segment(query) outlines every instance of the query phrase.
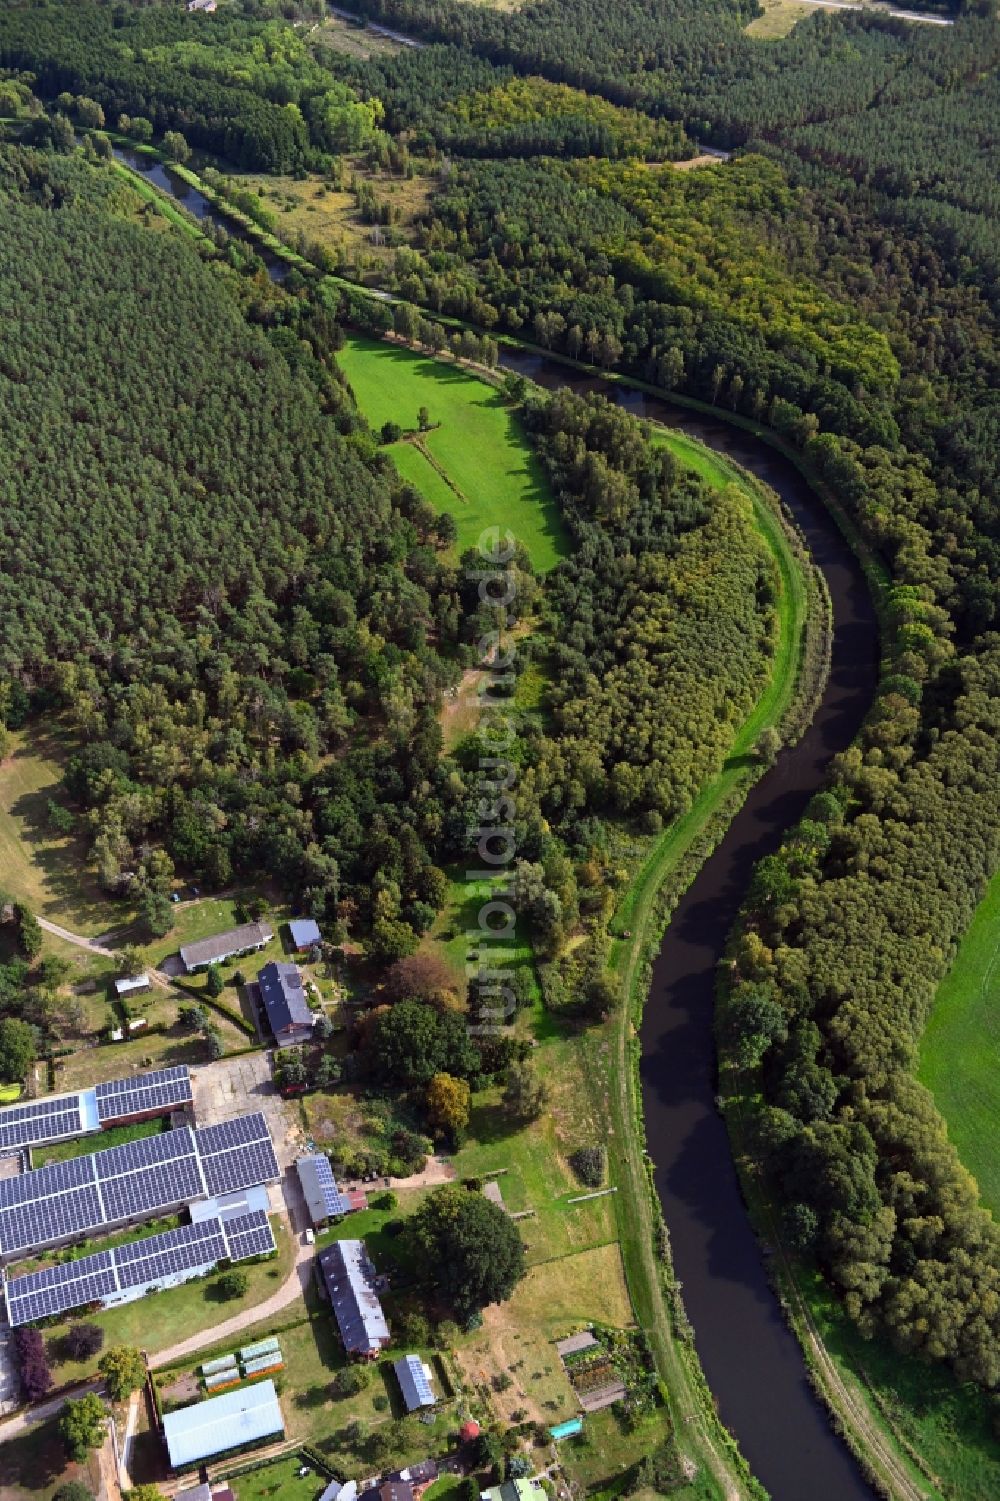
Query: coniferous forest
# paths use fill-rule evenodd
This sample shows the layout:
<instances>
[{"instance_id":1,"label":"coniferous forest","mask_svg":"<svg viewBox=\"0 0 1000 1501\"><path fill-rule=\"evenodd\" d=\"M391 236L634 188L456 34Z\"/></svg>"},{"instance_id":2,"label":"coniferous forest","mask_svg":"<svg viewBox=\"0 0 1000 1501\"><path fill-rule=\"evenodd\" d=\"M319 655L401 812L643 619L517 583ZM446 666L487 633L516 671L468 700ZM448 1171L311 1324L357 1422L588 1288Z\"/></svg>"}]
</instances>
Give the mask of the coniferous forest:
<instances>
[{"instance_id":1,"label":"coniferous forest","mask_svg":"<svg viewBox=\"0 0 1000 1501\"><path fill-rule=\"evenodd\" d=\"M379 451L335 370L344 291L294 276L281 292L234 247L198 249L146 223L129 189L52 125L83 94L109 119L141 117L155 138L177 130L219 170L333 174L341 156L421 174L429 189L410 238L379 264L379 286L428 316L444 315L706 403L774 433L849 517L881 569L885 668L867 724L779 852L758 868L734 942L722 1051L755 1071L760 1101L752 1128L796 1248L814 1257L856 1323L996 1394L1000 1389L1000 1236L914 1068L933 995L1000 855L1000 232L1000 25L990 4L916 3L954 25L911 25L877 14L816 12L767 45L746 35L754 0L533 0L514 12L459 0L352 0L356 11L421 38L423 47L368 58L310 47L305 28L320 11L247 0L189 24L176 5L36 5L0 11L0 62L7 84L43 101L0 159L0 418L6 462L0 480L0 657L11 724L28 713L63 712L79 740L68 774L108 889L129 876L150 840L211 885L264 868L320 915L349 915L380 960L407 954L433 918L474 814L473 744L444 758L437 707L472 657L478 610L428 508ZM553 958L579 918L609 820L654 832L686 808L760 690L773 644L774 578L737 495L717 497L648 443L642 426L596 399L530 397L521 416L564 516L572 551L543 583L519 560L551 684L521 747L520 880L540 958ZM616 1004L595 942L580 967L583 1017ZM734 155L712 167L675 170L706 146Z\"/></svg>"}]
</instances>

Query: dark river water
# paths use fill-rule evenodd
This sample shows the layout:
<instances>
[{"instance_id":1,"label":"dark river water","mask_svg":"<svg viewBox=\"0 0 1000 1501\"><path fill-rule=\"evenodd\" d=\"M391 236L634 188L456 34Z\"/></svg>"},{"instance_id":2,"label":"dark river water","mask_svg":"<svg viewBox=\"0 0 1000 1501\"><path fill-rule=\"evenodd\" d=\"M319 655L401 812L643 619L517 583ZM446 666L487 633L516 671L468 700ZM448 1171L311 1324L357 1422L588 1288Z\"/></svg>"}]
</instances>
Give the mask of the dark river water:
<instances>
[{"instance_id":1,"label":"dark river water","mask_svg":"<svg viewBox=\"0 0 1000 1501\"><path fill-rule=\"evenodd\" d=\"M757 861L776 847L824 781L830 758L851 743L875 694L879 638L874 608L860 565L832 519L793 465L762 441L726 423L611 382L579 376L557 362L504 350L501 363L547 386L600 391L635 413L683 429L760 477L782 497L801 529L826 580L833 606L834 632L830 679L809 730L755 785L721 842L679 902L660 948L642 1021L640 1068L648 1148L699 1357L724 1423L733 1431L754 1472L776 1501L871 1501L873 1494L809 1386L799 1344L784 1322L743 1202L723 1120L717 1110L713 1002L715 971ZM275 281L287 274L287 266L165 167L127 150L114 153L195 214L254 244Z\"/></svg>"},{"instance_id":2,"label":"dark river water","mask_svg":"<svg viewBox=\"0 0 1000 1501\"><path fill-rule=\"evenodd\" d=\"M754 1472L777 1501L870 1501L873 1494L809 1386L800 1347L784 1321L743 1202L723 1120L716 1108L716 1056L713 1029L713 995L716 969L757 860L775 849L823 782L830 758L850 744L873 698L879 660L875 610L860 565L833 520L793 465L762 441L728 424L612 383L579 378L556 362L504 352L502 363L545 385L599 390L635 413L681 428L755 473L781 495L800 527L827 582L833 607L834 633L830 679L809 731L755 785L724 838L676 907L655 964L641 1029L641 1076L647 1143L699 1356L724 1422L733 1431Z\"/></svg>"},{"instance_id":3,"label":"dark river water","mask_svg":"<svg viewBox=\"0 0 1000 1501\"><path fill-rule=\"evenodd\" d=\"M230 237L242 240L251 246L263 262L272 281L279 282L284 280L290 269L289 263L244 231L237 222L229 218L198 190L192 187L172 172L169 166L130 149L114 147L114 156L174 198L197 219L223 229Z\"/></svg>"}]
</instances>

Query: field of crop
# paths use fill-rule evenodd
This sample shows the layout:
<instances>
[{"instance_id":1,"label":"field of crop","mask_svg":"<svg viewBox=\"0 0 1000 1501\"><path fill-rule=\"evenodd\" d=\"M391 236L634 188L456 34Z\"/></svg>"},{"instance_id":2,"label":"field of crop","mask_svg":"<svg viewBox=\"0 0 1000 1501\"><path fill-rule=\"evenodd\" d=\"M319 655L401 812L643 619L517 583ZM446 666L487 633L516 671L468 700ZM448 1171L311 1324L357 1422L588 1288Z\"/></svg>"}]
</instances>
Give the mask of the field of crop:
<instances>
[{"instance_id":1,"label":"field of crop","mask_svg":"<svg viewBox=\"0 0 1000 1501\"><path fill-rule=\"evenodd\" d=\"M918 1077L932 1092L964 1164L977 1179L984 1204L1000 1219L1000 1160L996 1148L1000 1125L1000 874L994 878L963 939L951 971L940 986L922 1042Z\"/></svg>"},{"instance_id":2,"label":"field of crop","mask_svg":"<svg viewBox=\"0 0 1000 1501\"><path fill-rule=\"evenodd\" d=\"M435 472L435 484L424 487L429 462L419 466L407 452L403 457L404 472L436 510L449 509L458 527L458 550L475 545L484 529L493 526L509 529L528 551L537 570L548 571L566 551L566 537L559 512L541 470L522 433L516 417L493 388L452 363L422 356L400 347L352 336L337 357L365 417L376 431L391 420L407 431L416 429L419 409L426 406L433 427L421 439L429 456L450 481L449 485ZM393 457L412 445L393 444Z\"/></svg>"}]
</instances>

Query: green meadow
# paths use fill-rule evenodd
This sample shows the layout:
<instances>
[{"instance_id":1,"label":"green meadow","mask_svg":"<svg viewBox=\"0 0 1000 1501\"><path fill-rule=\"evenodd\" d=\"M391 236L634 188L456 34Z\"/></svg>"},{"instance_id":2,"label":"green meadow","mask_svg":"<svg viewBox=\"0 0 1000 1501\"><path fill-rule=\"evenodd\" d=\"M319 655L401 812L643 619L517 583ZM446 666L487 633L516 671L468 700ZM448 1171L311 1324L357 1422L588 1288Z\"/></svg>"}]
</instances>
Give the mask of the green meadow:
<instances>
[{"instance_id":1,"label":"green meadow","mask_svg":"<svg viewBox=\"0 0 1000 1501\"><path fill-rule=\"evenodd\" d=\"M390 451L402 476L416 487L435 511L449 511L457 522L457 551L475 546L486 527L508 528L527 550L537 570L547 572L568 552L568 545L563 522L544 475L514 414L494 388L452 362L423 356L398 346L352 335L338 355L338 361L353 390L361 412L376 432L388 421L396 422L408 435L416 432L420 407L427 407L432 429L392 445Z\"/></svg>"},{"instance_id":2,"label":"green meadow","mask_svg":"<svg viewBox=\"0 0 1000 1501\"><path fill-rule=\"evenodd\" d=\"M984 1204L1000 1219L1000 1156L995 1148L1000 1130L1000 873L993 880L962 941L955 962L939 988L921 1046L919 1078L931 1091L964 1164L976 1176Z\"/></svg>"}]
</instances>

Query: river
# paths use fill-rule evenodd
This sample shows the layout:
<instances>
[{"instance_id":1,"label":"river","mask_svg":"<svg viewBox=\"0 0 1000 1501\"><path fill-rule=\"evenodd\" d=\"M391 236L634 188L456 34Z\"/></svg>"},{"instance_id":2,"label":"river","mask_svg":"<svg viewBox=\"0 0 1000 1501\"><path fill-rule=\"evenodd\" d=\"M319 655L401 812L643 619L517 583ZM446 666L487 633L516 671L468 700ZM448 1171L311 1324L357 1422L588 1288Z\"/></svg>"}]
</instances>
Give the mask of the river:
<instances>
[{"instance_id":1,"label":"river","mask_svg":"<svg viewBox=\"0 0 1000 1501\"><path fill-rule=\"evenodd\" d=\"M291 268L288 262L268 248L217 207L201 192L176 175L168 165L129 148L114 147L115 158L144 177L165 193L169 194L199 222L206 222L224 230L231 238L239 239L251 246L263 262L272 281L281 283L287 276Z\"/></svg>"},{"instance_id":2,"label":"river","mask_svg":"<svg viewBox=\"0 0 1000 1501\"><path fill-rule=\"evenodd\" d=\"M878 630L874 607L860 564L828 512L790 461L742 429L611 382L577 376L556 362L503 351L502 363L549 387L567 384L578 390L599 390L633 412L682 429L753 472L777 492L799 524L830 591L834 628L830 678L809 730L759 781L676 908L657 958L642 1023L640 1071L648 1148L697 1351L724 1423L733 1431L754 1472L776 1501L871 1501L872 1492L808 1383L801 1348L783 1318L743 1201L724 1122L716 1107L716 1058L713 1023L715 973L757 860L775 849L824 780L831 757L851 743L874 696L878 666Z\"/></svg>"},{"instance_id":3,"label":"river","mask_svg":"<svg viewBox=\"0 0 1000 1501\"><path fill-rule=\"evenodd\" d=\"M874 608L860 564L828 512L792 464L763 441L734 426L614 382L577 374L557 362L504 348L500 364L549 387L599 391L635 413L684 430L751 471L777 491L801 529L830 590L834 629L830 677L810 728L754 786L721 842L679 902L660 948L642 1021L640 1070L648 1147L696 1348L722 1419L775 1501L871 1501L872 1492L809 1385L799 1342L788 1328L768 1282L763 1257L743 1203L724 1122L716 1107L716 1057L713 1028L715 972L757 861L776 847L824 781L831 757L851 743L874 696L878 665L878 631ZM179 200L197 219L207 219L257 247L275 281L287 274L287 266L163 165L126 150L114 154Z\"/></svg>"}]
</instances>

